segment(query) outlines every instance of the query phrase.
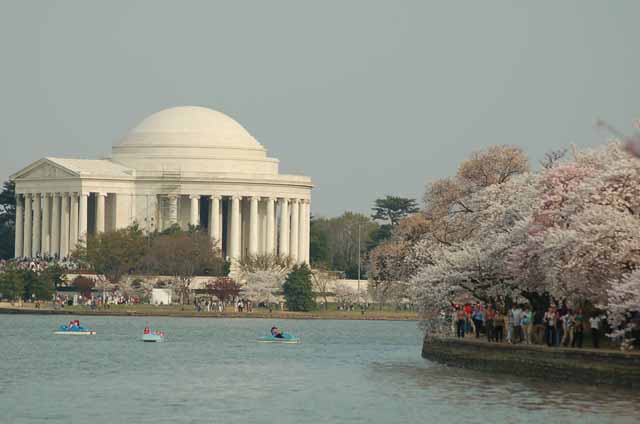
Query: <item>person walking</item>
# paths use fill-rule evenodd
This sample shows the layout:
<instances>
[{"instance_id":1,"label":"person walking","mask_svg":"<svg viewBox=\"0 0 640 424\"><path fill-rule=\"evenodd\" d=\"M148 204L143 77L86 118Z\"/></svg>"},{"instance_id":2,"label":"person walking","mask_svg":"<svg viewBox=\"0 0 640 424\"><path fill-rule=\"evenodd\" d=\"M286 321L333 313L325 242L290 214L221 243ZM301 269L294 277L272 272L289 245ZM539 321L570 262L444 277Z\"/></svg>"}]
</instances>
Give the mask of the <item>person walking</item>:
<instances>
[{"instance_id":1,"label":"person walking","mask_svg":"<svg viewBox=\"0 0 640 424\"><path fill-rule=\"evenodd\" d=\"M522 315L521 323L523 335L523 338L526 344L532 344L533 318L532 313L528 305L525 305Z\"/></svg>"},{"instance_id":2,"label":"person walking","mask_svg":"<svg viewBox=\"0 0 640 424\"><path fill-rule=\"evenodd\" d=\"M581 309L579 308L576 313L574 317L574 337L571 346L574 347L582 348L583 343L584 323L584 316Z\"/></svg>"},{"instance_id":3,"label":"person walking","mask_svg":"<svg viewBox=\"0 0 640 424\"><path fill-rule=\"evenodd\" d=\"M559 309L556 309L556 313L557 317L556 322L556 328L555 345L560 346L563 339L564 333L564 317L568 314L568 309L564 303Z\"/></svg>"},{"instance_id":4,"label":"person walking","mask_svg":"<svg viewBox=\"0 0 640 424\"><path fill-rule=\"evenodd\" d=\"M507 333L506 342L510 344L513 344L514 340L514 328L513 313L513 309L509 308L505 316L505 325L507 329Z\"/></svg>"},{"instance_id":5,"label":"person walking","mask_svg":"<svg viewBox=\"0 0 640 424\"><path fill-rule=\"evenodd\" d=\"M466 314L464 310L465 309L459 308L456 311L456 336L459 338L464 338L465 333L466 321Z\"/></svg>"},{"instance_id":6,"label":"person walking","mask_svg":"<svg viewBox=\"0 0 640 424\"><path fill-rule=\"evenodd\" d=\"M485 318L485 330L488 342L494 341L495 337L494 336L494 328L495 310L493 305L489 304L486 309Z\"/></svg>"},{"instance_id":7,"label":"person walking","mask_svg":"<svg viewBox=\"0 0 640 424\"><path fill-rule=\"evenodd\" d=\"M472 306L468 303L466 303L464 307L465 317L466 315L465 322L465 333L469 333L471 332L471 328L472 318L471 318L473 310Z\"/></svg>"},{"instance_id":8,"label":"person walking","mask_svg":"<svg viewBox=\"0 0 640 424\"><path fill-rule=\"evenodd\" d=\"M570 346L573 344L574 334L574 326L575 324L573 311L569 310L563 317L563 329L564 333L561 342L561 346Z\"/></svg>"},{"instance_id":9,"label":"person walking","mask_svg":"<svg viewBox=\"0 0 640 424\"><path fill-rule=\"evenodd\" d=\"M494 331L494 340L499 343L503 342L504 333L505 317L498 308L497 310L496 308L493 325L494 327L493 333Z\"/></svg>"},{"instance_id":10,"label":"person walking","mask_svg":"<svg viewBox=\"0 0 640 424\"><path fill-rule=\"evenodd\" d=\"M544 317L545 327L545 340L548 346L550 347L554 346L555 342L555 338L556 334L555 334L557 318L556 315L556 311L554 306L550 306Z\"/></svg>"},{"instance_id":11,"label":"person walking","mask_svg":"<svg viewBox=\"0 0 640 424\"><path fill-rule=\"evenodd\" d=\"M484 317L484 312L480 303L478 302L475 306L472 313L472 317L475 329L475 337L478 338L480 337L480 333L483 325Z\"/></svg>"},{"instance_id":12,"label":"person walking","mask_svg":"<svg viewBox=\"0 0 640 424\"><path fill-rule=\"evenodd\" d=\"M519 343L523 341L522 317L523 311L518 304L512 311L513 317L513 343Z\"/></svg>"},{"instance_id":13,"label":"person walking","mask_svg":"<svg viewBox=\"0 0 640 424\"><path fill-rule=\"evenodd\" d=\"M601 329L601 324L602 318L599 316L592 316L589 321L591 329L591 333L593 348L598 349L599 345Z\"/></svg>"}]
</instances>

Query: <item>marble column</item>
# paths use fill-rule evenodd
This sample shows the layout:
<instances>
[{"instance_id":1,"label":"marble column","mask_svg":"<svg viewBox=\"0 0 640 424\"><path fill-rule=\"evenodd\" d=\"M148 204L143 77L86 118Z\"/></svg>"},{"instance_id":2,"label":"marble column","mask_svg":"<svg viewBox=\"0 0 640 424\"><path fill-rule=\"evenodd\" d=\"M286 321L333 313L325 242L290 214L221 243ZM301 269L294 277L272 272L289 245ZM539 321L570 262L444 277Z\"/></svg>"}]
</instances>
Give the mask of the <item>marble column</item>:
<instances>
[{"instance_id":1,"label":"marble column","mask_svg":"<svg viewBox=\"0 0 640 424\"><path fill-rule=\"evenodd\" d=\"M307 204L305 200L300 200L299 205L299 225L298 248L298 259L300 263L306 263L305 253L306 239L305 241L306 225L306 208Z\"/></svg>"},{"instance_id":2,"label":"marble column","mask_svg":"<svg viewBox=\"0 0 640 424\"><path fill-rule=\"evenodd\" d=\"M304 252L305 262L310 265L310 227L311 211L310 200L306 200L305 205L306 203L305 212L305 237Z\"/></svg>"},{"instance_id":3,"label":"marble column","mask_svg":"<svg viewBox=\"0 0 640 424\"><path fill-rule=\"evenodd\" d=\"M38 256L41 252L41 194L37 192L34 196L33 205L33 222L32 257Z\"/></svg>"},{"instance_id":4,"label":"marble column","mask_svg":"<svg viewBox=\"0 0 640 424\"><path fill-rule=\"evenodd\" d=\"M263 254L265 253L267 249L265 243L267 240L267 236L266 232L267 228L267 213L265 209L266 205L259 196L258 198L258 253Z\"/></svg>"},{"instance_id":5,"label":"marble column","mask_svg":"<svg viewBox=\"0 0 640 424\"><path fill-rule=\"evenodd\" d=\"M288 205L289 200L283 197L280 201L280 217L279 240L279 254L282 256L289 256L289 236L290 218L289 214Z\"/></svg>"},{"instance_id":6,"label":"marble column","mask_svg":"<svg viewBox=\"0 0 640 424\"><path fill-rule=\"evenodd\" d=\"M168 195L169 203L169 226L177 225L178 221L178 215L177 217L178 207L177 203L178 201L178 196L173 194L174 195Z\"/></svg>"},{"instance_id":7,"label":"marble column","mask_svg":"<svg viewBox=\"0 0 640 424\"><path fill-rule=\"evenodd\" d=\"M290 207L291 207L291 218L290 241L290 250L289 254L291 257L294 263L298 263L299 227L299 203L298 199L292 199Z\"/></svg>"},{"instance_id":8,"label":"marble column","mask_svg":"<svg viewBox=\"0 0 640 424\"><path fill-rule=\"evenodd\" d=\"M199 217L199 202L200 196L198 195L190 195L191 204L190 211L190 225L195 227L199 226L200 222Z\"/></svg>"},{"instance_id":9,"label":"marble column","mask_svg":"<svg viewBox=\"0 0 640 424\"><path fill-rule=\"evenodd\" d=\"M78 237L79 241L86 242L87 238L88 220L88 193L79 193L78 219Z\"/></svg>"},{"instance_id":10,"label":"marble column","mask_svg":"<svg viewBox=\"0 0 640 424\"><path fill-rule=\"evenodd\" d=\"M258 215L259 199L257 196L252 196L250 202L250 210L249 233L249 255L258 255L258 245L259 223Z\"/></svg>"},{"instance_id":11,"label":"marble column","mask_svg":"<svg viewBox=\"0 0 640 424\"><path fill-rule=\"evenodd\" d=\"M226 229L226 236L225 253L227 257L231 258L231 245L232 221L231 198L228 198L224 201L226 205L226 217L225 221Z\"/></svg>"},{"instance_id":12,"label":"marble column","mask_svg":"<svg viewBox=\"0 0 640 424\"><path fill-rule=\"evenodd\" d=\"M231 249L230 258L236 260L240 260L241 246L241 242L240 201L240 196L233 196L231 202Z\"/></svg>"},{"instance_id":13,"label":"marble column","mask_svg":"<svg viewBox=\"0 0 640 424\"><path fill-rule=\"evenodd\" d=\"M79 225L78 198L78 193L70 193L70 238L69 251L72 252L74 251L78 242Z\"/></svg>"},{"instance_id":14,"label":"marble column","mask_svg":"<svg viewBox=\"0 0 640 424\"><path fill-rule=\"evenodd\" d=\"M15 237L15 243L14 256L17 258L22 257L23 255L24 220L23 211L24 213L23 195L17 193L16 198L16 214Z\"/></svg>"},{"instance_id":15,"label":"marble column","mask_svg":"<svg viewBox=\"0 0 640 424\"><path fill-rule=\"evenodd\" d=\"M106 227L105 229L106 208L105 209L107 193L98 192L96 195L96 215L95 219L96 225L96 233L100 233L105 232Z\"/></svg>"},{"instance_id":16,"label":"marble column","mask_svg":"<svg viewBox=\"0 0 640 424\"><path fill-rule=\"evenodd\" d=\"M43 256L48 256L50 253L51 236L50 235L51 228L50 224L51 216L51 197L50 193L44 193L42 200L42 226L41 247L41 251Z\"/></svg>"},{"instance_id":17,"label":"marble column","mask_svg":"<svg viewBox=\"0 0 640 424\"><path fill-rule=\"evenodd\" d=\"M220 197L212 194L209 211L209 232L210 236L217 244L220 249L222 248L221 239L222 239L221 234L220 205Z\"/></svg>"},{"instance_id":18,"label":"marble column","mask_svg":"<svg viewBox=\"0 0 640 424\"><path fill-rule=\"evenodd\" d=\"M69 216L70 212L69 207L69 199L70 201L69 193L62 193L61 198L60 228L60 257L64 258L68 257L69 251Z\"/></svg>"},{"instance_id":19,"label":"marble column","mask_svg":"<svg viewBox=\"0 0 640 424\"><path fill-rule=\"evenodd\" d=\"M50 252L52 256L60 255L60 221L61 199L61 193L53 193L52 196L51 237L51 241Z\"/></svg>"},{"instance_id":20,"label":"marble column","mask_svg":"<svg viewBox=\"0 0 640 424\"><path fill-rule=\"evenodd\" d=\"M270 197L265 201L267 202L266 221L266 254L275 254L275 199Z\"/></svg>"},{"instance_id":21,"label":"marble column","mask_svg":"<svg viewBox=\"0 0 640 424\"><path fill-rule=\"evenodd\" d=\"M28 193L25 193L24 213L23 242L23 257L31 257L32 239L32 194Z\"/></svg>"}]
</instances>

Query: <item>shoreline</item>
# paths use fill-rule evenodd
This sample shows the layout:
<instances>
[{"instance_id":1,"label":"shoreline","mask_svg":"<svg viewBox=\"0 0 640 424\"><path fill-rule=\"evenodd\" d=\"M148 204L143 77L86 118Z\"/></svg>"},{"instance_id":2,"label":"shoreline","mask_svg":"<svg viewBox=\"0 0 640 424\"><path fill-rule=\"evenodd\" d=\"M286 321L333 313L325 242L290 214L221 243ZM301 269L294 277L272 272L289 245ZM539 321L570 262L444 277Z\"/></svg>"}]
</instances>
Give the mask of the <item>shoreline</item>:
<instances>
[{"instance_id":1,"label":"shoreline","mask_svg":"<svg viewBox=\"0 0 640 424\"><path fill-rule=\"evenodd\" d=\"M193 311L141 310L128 309L122 310L99 310L55 309L45 308L41 309L18 307L0 307L0 314L33 315L68 315L93 316L163 317L190 318L229 318L244 319L248 318L261 319L289 319L312 320L351 320L374 321L418 321L418 317L407 314L397 314L386 312L368 312L363 315L358 312L331 311L327 312L285 312L275 311L270 313L262 311L246 312L197 312Z\"/></svg>"},{"instance_id":2,"label":"shoreline","mask_svg":"<svg viewBox=\"0 0 640 424\"><path fill-rule=\"evenodd\" d=\"M490 343L473 339L459 339L451 337L425 337L422 350L422 357L433 361L451 366L479 371L554 381L561 381L585 384L603 384L637 389L640 385L640 351L625 352L618 350L585 348L581 349L561 347L550 348L542 345L504 344Z\"/></svg>"}]
</instances>

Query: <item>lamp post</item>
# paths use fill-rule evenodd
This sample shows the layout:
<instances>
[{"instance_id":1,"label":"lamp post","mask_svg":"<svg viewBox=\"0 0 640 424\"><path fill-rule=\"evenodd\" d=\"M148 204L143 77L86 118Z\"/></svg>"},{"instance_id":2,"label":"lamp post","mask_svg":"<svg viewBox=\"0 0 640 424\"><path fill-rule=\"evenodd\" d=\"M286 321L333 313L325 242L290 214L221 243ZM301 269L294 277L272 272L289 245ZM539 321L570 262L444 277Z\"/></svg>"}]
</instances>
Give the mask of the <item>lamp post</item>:
<instances>
[{"instance_id":1,"label":"lamp post","mask_svg":"<svg viewBox=\"0 0 640 424\"><path fill-rule=\"evenodd\" d=\"M360 223L358 223L358 283L357 287L358 293L358 300L360 303L360 290L361 270L361 238Z\"/></svg>"}]
</instances>

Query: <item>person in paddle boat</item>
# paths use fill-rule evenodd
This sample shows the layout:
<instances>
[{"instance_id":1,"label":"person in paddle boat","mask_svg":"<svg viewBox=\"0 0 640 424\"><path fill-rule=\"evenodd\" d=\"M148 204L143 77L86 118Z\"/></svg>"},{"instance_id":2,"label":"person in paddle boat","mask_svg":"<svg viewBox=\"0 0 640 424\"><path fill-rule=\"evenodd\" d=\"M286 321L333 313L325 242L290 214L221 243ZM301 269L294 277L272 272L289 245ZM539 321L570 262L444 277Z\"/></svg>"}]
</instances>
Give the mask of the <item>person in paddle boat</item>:
<instances>
[{"instance_id":1,"label":"person in paddle boat","mask_svg":"<svg viewBox=\"0 0 640 424\"><path fill-rule=\"evenodd\" d=\"M271 328L271 335L276 338L284 338L284 336L280 330L276 327L275 326Z\"/></svg>"},{"instance_id":2,"label":"person in paddle boat","mask_svg":"<svg viewBox=\"0 0 640 424\"><path fill-rule=\"evenodd\" d=\"M69 329L74 329L80 327L80 321L78 320L73 320L72 322L71 320L68 326Z\"/></svg>"},{"instance_id":3,"label":"person in paddle boat","mask_svg":"<svg viewBox=\"0 0 640 424\"><path fill-rule=\"evenodd\" d=\"M144 334L150 334L151 332L150 328L149 327L145 327L143 333Z\"/></svg>"}]
</instances>

